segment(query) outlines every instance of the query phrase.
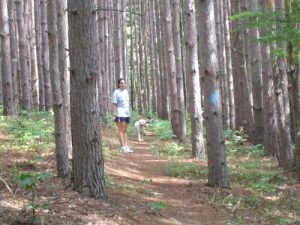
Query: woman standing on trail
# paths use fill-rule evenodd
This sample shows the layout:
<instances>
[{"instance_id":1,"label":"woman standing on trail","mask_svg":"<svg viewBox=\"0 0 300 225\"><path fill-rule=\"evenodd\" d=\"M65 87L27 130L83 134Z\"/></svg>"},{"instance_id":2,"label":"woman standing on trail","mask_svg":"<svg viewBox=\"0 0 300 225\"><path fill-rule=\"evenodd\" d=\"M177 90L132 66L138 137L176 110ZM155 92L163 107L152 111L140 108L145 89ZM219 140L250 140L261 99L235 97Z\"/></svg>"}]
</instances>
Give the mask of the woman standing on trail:
<instances>
[{"instance_id":1,"label":"woman standing on trail","mask_svg":"<svg viewBox=\"0 0 300 225\"><path fill-rule=\"evenodd\" d=\"M132 152L133 152L128 146L127 130L129 122L130 122L130 105L128 92L126 88L126 83L125 79L121 78L120 78L117 83L118 87L119 88L114 91L112 98L112 113L113 113L118 130L118 135L121 147L120 151L125 153Z\"/></svg>"}]
</instances>

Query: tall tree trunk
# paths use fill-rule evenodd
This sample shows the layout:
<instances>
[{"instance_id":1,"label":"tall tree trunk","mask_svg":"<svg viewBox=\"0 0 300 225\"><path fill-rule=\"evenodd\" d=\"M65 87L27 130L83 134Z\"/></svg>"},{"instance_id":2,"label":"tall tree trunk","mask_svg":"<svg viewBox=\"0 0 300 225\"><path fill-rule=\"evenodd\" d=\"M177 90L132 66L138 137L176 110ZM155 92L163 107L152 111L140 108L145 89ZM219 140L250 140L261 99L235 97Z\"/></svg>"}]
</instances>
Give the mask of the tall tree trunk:
<instances>
[{"instance_id":1,"label":"tall tree trunk","mask_svg":"<svg viewBox=\"0 0 300 225\"><path fill-rule=\"evenodd\" d=\"M193 157L203 157L205 153L203 131L203 120L201 110L201 96L199 74L198 56L197 35L196 23L195 8L195 4L194 0L187 0L184 2L185 16L185 26L186 48L186 67L187 81L189 105L189 111L191 119L191 127L192 135L191 139L192 145L192 153Z\"/></svg>"},{"instance_id":2,"label":"tall tree trunk","mask_svg":"<svg viewBox=\"0 0 300 225\"><path fill-rule=\"evenodd\" d=\"M148 24L149 28L150 44L149 48L150 52L150 61L151 81L151 90L150 88L151 94L151 112L156 112L157 110L157 89L156 84L158 75L156 65L155 65L157 61L156 56L157 56L155 50L155 38L156 40L154 24L155 23L154 12L154 1L146 1L148 2L149 14Z\"/></svg>"},{"instance_id":3,"label":"tall tree trunk","mask_svg":"<svg viewBox=\"0 0 300 225\"><path fill-rule=\"evenodd\" d=\"M288 86L287 65L287 60L283 57L278 57L275 70L274 82L275 90L275 96L277 117L278 129L278 138L279 146L277 155L280 166L286 168L292 167L294 158L293 154L291 134L290 131L290 106L288 98ZM275 10L281 10L281 13L284 13L284 0L277 0L275 3ZM276 47L281 49L285 49L285 43L280 41L276 41Z\"/></svg>"},{"instance_id":4,"label":"tall tree trunk","mask_svg":"<svg viewBox=\"0 0 300 225\"><path fill-rule=\"evenodd\" d=\"M242 47L243 56L244 60L242 65L242 69L240 73L240 88L242 95L243 99L242 100L243 103L242 108L242 113L243 127L250 141L254 140L253 139L253 133L254 121L252 107L252 100L251 85L251 81L250 83L251 78L248 73L249 63L249 58L248 39L248 29L244 29L242 33L242 43L243 49ZM240 12L243 13L243 12L248 10L247 3L246 5L246 0L240 0Z\"/></svg>"},{"instance_id":5,"label":"tall tree trunk","mask_svg":"<svg viewBox=\"0 0 300 225\"><path fill-rule=\"evenodd\" d=\"M177 91L178 113L178 128L177 137L180 142L184 142L186 139L186 127L185 114L184 93L184 82L183 75L181 46L180 25L180 15L179 0L173 0L172 3L172 20L174 51L175 58L176 72L176 81Z\"/></svg>"},{"instance_id":6,"label":"tall tree trunk","mask_svg":"<svg viewBox=\"0 0 300 225\"><path fill-rule=\"evenodd\" d=\"M277 137L277 126L276 117L275 98L274 85L273 80L273 76L271 62L270 47L268 43L262 43L261 45L262 63L263 67L262 68L263 94L264 116L264 146L266 150L270 155L275 156L276 150L278 146ZM260 0L260 5L265 12L269 10L267 2ZM261 34L262 37L268 34L262 29Z\"/></svg>"},{"instance_id":7,"label":"tall tree trunk","mask_svg":"<svg viewBox=\"0 0 300 225\"><path fill-rule=\"evenodd\" d=\"M38 83L38 79L37 62L36 43L36 37L35 39L36 33L34 27L34 21L33 10L32 10L34 5L32 0L28 0L28 17L29 15L28 23L29 21L28 27L28 31L30 50L31 56L29 60L30 60L31 70L31 87L32 105L32 109L36 111L39 109L39 102Z\"/></svg>"},{"instance_id":8,"label":"tall tree trunk","mask_svg":"<svg viewBox=\"0 0 300 225\"><path fill-rule=\"evenodd\" d=\"M83 188L87 186L89 189L90 196L97 198L101 197L106 198L107 196L104 178L104 161L102 153L102 145L100 125L100 118L98 102L97 81L98 64L97 59L99 54L98 50L95 46L98 41L97 28L96 4L94 0L68 0L69 18L70 63L71 81L71 119L73 150L73 159L74 189L79 191ZM85 43L84 47L81 43L83 39Z\"/></svg>"},{"instance_id":9,"label":"tall tree trunk","mask_svg":"<svg viewBox=\"0 0 300 225\"><path fill-rule=\"evenodd\" d=\"M48 110L52 107L51 88L50 74L49 67L49 48L48 44L47 23L47 1L45 0L41 0L41 9L42 37L42 55L43 75L44 93L45 105L45 109Z\"/></svg>"},{"instance_id":10,"label":"tall tree trunk","mask_svg":"<svg viewBox=\"0 0 300 225\"><path fill-rule=\"evenodd\" d=\"M57 19L58 39L58 65L61 83L62 94L63 102L64 122L64 126L66 145L67 150L69 158L72 158L72 147L71 126L70 102L70 79L67 67L67 56L66 51L68 48L66 28L67 28L67 16L66 12L67 8L67 2L65 1L56 0L58 17Z\"/></svg>"},{"instance_id":11,"label":"tall tree trunk","mask_svg":"<svg viewBox=\"0 0 300 225\"><path fill-rule=\"evenodd\" d=\"M232 55L232 65L233 77L234 95L235 117L235 124L236 128L239 128L243 126L243 112L244 104L243 93L240 86L241 82L241 73L244 73L244 60L243 47L242 36L241 32L239 28L240 25L238 21L234 21L230 24L232 24L231 29L231 36L230 41L231 39ZM231 15L238 13L239 13L239 7L240 3L239 0L232 0L231 3Z\"/></svg>"},{"instance_id":12,"label":"tall tree trunk","mask_svg":"<svg viewBox=\"0 0 300 225\"><path fill-rule=\"evenodd\" d=\"M229 14L231 5L229 0L222 0L224 1L223 5L224 11L224 31L225 41L226 61L226 74L225 72L227 83L224 85L228 86L228 93L229 103L228 101L229 107L229 121L230 127L231 129L235 129L235 108L234 97L233 76L232 59L231 40L230 33L229 18Z\"/></svg>"},{"instance_id":13,"label":"tall tree trunk","mask_svg":"<svg viewBox=\"0 0 300 225\"><path fill-rule=\"evenodd\" d=\"M122 20L121 21L122 46L122 52L123 74L123 78L127 81L127 87L130 88L130 84L128 74L128 59L127 54L128 56L127 43L127 27L126 14L125 9L126 11L126 4L127 0L122 0L121 2L121 6L123 11L121 15Z\"/></svg>"},{"instance_id":14,"label":"tall tree trunk","mask_svg":"<svg viewBox=\"0 0 300 225\"><path fill-rule=\"evenodd\" d=\"M264 120L263 116L262 95L262 80L261 73L262 75L261 59L260 48L257 40L259 37L258 32L259 31L255 28L249 30L248 42L249 66L249 75L252 79L252 84L253 106L253 115L254 121L253 136L252 140L254 144L263 144L264 130L263 122ZM249 10L253 10L258 7L257 0L252 0L254 1L249 1L248 5Z\"/></svg>"},{"instance_id":15,"label":"tall tree trunk","mask_svg":"<svg viewBox=\"0 0 300 225\"><path fill-rule=\"evenodd\" d=\"M10 43L11 59L12 77L13 93L13 97L14 105L16 112L17 113L19 106L19 99L18 70L18 55L17 50L18 52L18 47L16 31L16 20L15 5L14 1L7 1L8 5L9 26L10 34Z\"/></svg>"},{"instance_id":16,"label":"tall tree trunk","mask_svg":"<svg viewBox=\"0 0 300 225\"><path fill-rule=\"evenodd\" d=\"M28 76L29 78L27 63L26 65L27 53L27 45L24 20L23 13L24 13L23 6L23 1L19 0L15 0L17 17L18 30L19 42L19 56L21 81L21 88L22 94L20 104L21 108L29 110L30 108L30 94L29 81Z\"/></svg>"},{"instance_id":17,"label":"tall tree trunk","mask_svg":"<svg viewBox=\"0 0 300 225\"><path fill-rule=\"evenodd\" d=\"M160 8L160 5L158 0L157 1L157 3L156 8L159 9L159 20L158 29L157 29L159 37L160 57L160 61L161 73L160 80L161 86L160 84L161 91L161 95L162 99L161 104L162 108L161 113L161 117L159 118L167 120L169 117L169 107L168 90L169 86L168 88L167 78L168 78L167 74L166 53L167 49L166 47L164 35L165 31L164 26L164 20L163 22L164 14L163 7Z\"/></svg>"},{"instance_id":18,"label":"tall tree trunk","mask_svg":"<svg viewBox=\"0 0 300 225\"><path fill-rule=\"evenodd\" d=\"M68 150L66 144L66 138L64 122L64 106L63 102L61 84L61 80L59 68L58 55L58 41L57 18L57 8L56 1L48 1L47 7L48 23L49 50L50 68L50 73L52 90L53 102L54 117L55 133L56 154L57 170L57 175L62 178L66 177L69 173L68 160Z\"/></svg>"},{"instance_id":19,"label":"tall tree trunk","mask_svg":"<svg viewBox=\"0 0 300 225\"><path fill-rule=\"evenodd\" d=\"M164 13L164 29L166 47L165 49L166 55L167 73L169 88L170 103L171 113L171 119L172 129L174 133L178 138L178 105L177 96L176 75L176 70L175 59L173 42L172 27L172 20L171 15L170 2L168 1L163 1L163 8L162 6Z\"/></svg>"},{"instance_id":20,"label":"tall tree trunk","mask_svg":"<svg viewBox=\"0 0 300 225\"><path fill-rule=\"evenodd\" d=\"M116 71L115 72L115 77L117 81L120 78L124 78L123 69L122 47L122 29L121 22L122 12L121 12L117 10L121 10L121 1L117 0L114 0L113 2L113 6L116 11L114 13L114 51L115 63L115 67Z\"/></svg>"},{"instance_id":21,"label":"tall tree trunk","mask_svg":"<svg viewBox=\"0 0 300 225\"><path fill-rule=\"evenodd\" d=\"M36 45L37 65L38 75L39 83L38 81L39 89L39 110L43 111L44 109L45 111L45 102L44 83L43 67L42 56L42 35L41 16L41 1L39 0L34 0L34 11L35 31Z\"/></svg>"},{"instance_id":22,"label":"tall tree trunk","mask_svg":"<svg viewBox=\"0 0 300 225\"><path fill-rule=\"evenodd\" d=\"M12 74L11 58L10 43L9 19L8 15L7 0L1 0L0 3L0 25L1 47L1 73L2 81L3 103L3 107L4 105L3 114L6 115L12 115L16 114L16 110L15 109L13 93Z\"/></svg>"},{"instance_id":23,"label":"tall tree trunk","mask_svg":"<svg viewBox=\"0 0 300 225\"><path fill-rule=\"evenodd\" d=\"M223 132L221 102L219 91L219 80L217 75L218 65L215 27L214 6L213 1L208 0L200 1L200 17L201 19L199 24L201 57L200 58L201 69L200 72L204 78L204 108L207 131L207 142L208 164L208 185L213 186L228 187L229 183L225 150L225 141Z\"/></svg>"}]
</instances>

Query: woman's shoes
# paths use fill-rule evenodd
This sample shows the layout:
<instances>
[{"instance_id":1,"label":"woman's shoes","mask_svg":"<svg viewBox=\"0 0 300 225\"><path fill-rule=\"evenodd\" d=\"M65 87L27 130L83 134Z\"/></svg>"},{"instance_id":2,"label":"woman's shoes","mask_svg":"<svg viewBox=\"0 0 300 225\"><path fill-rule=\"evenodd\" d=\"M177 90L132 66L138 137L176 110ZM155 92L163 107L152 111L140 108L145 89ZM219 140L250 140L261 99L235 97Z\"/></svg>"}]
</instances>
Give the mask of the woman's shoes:
<instances>
[{"instance_id":1,"label":"woman's shoes","mask_svg":"<svg viewBox=\"0 0 300 225\"><path fill-rule=\"evenodd\" d=\"M134 151L132 150L127 146L122 146L120 150L120 152L127 153L131 153Z\"/></svg>"}]
</instances>

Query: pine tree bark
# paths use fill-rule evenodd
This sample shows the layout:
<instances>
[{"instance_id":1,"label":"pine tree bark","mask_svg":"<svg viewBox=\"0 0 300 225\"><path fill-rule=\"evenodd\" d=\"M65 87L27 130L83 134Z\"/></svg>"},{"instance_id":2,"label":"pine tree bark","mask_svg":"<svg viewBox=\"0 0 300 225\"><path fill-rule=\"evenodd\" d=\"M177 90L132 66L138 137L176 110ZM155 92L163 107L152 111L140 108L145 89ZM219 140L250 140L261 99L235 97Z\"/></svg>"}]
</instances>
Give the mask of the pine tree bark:
<instances>
[{"instance_id":1,"label":"pine tree bark","mask_svg":"<svg viewBox=\"0 0 300 225\"><path fill-rule=\"evenodd\" d=\"M68 0L69 18L69 34L70 56L71 90L71 120L73 151L73 159L74 189L80 191L85 187L88 187L90 196L97 198L101 197L106 198L107 196L104 178L104 161L102 153L102 145L100 123L100 116L98 103L97 82L98 63L97 61L99 53L95 47L99 39L97 31L97 25L96 4L94 0Z\"/></svg>"},{"instance_id":2,"label":"pine tree bark","mask_svg":"<svg viewBox=\"0 0 300 225\"><path fill-rule=\"evenodd\" d=\"M172 12L172 23L173 33L174 53L175 57L176 73L177 98L178 106L178 126L177 137L180 142L184 142L186 139L186 128L185 113L184 92L184 82L183 75L182 60L181 43L181 39L180 32L181 34L180 25L180 15L179 0L173 0L172 2L171 0Z\"/></svg>"},{"instance_id":3,"label":"pine tree bark","mask_svg":"<svg viewBox=\"0 0 300 225\"><path fill-rule=\"evenodd\" d=\"M229 14L231 6L230 1L228 0L222 0L224 1L223 5L224 15L224 31L225 41L226 61L226 72L225 74L227 82L224 85L228 86L228 95L229 101L228 99L229 109L229 121L230 127L233 131L235 128L235 110L234 95L233 78L232 57L231 42L229 20Z\"/></svg>"},{"instance_id":4,"label":"pine tree bark","mask_svg":"<svg viewBox=\"0 0 300 225\"><path fill-rule=\"evenodd\" d=\"M23 1L19 0L15 0L18 29L19 43L19 60L20 64L21 92L21 98L20 105L22 109L30 110L30 97L29 78L28 69L26 61L27 57L27 45L25 27L23 14L24 12L23 7L24 9Z\"/></svg>"},{"instance_id":5,"label":"pine tree bark","mask_svg":"<svg viewBox=\"0 0 300 225\"><path fill-rule=\"evenodd\" d=\"M32 10L34 6L32 0L28 1L28 31L29 43L30 49L28 50L31 54L30 59L29 57L31 68L31 89L32 105L32 109L36 111L39 109L39 103L38 82L38 76L37 65L36 44L36 37L35 39L36 34L34 24L34 19L33 10Z\"/></svg>"},{"instance_id":6,"label":"pine tree bark","mask_svg":"<svg viewBox=\"0 0 300 225\"><path fill-rule=\"evenodd\" d=\"M59 68L59 64L58 59L59 59L58 48L58 40L57 17L57 8L56 1L48 1L47 6L48 30L49 48L50 72L51 84L52 88L53 104L54 117L55 133L55 138L56 150L55 148L56 155L57 175L62 178L67 177L69 173L68 158L68 150L66 140L64 113L64 105L62 96L61 79Z\"/></svg>"},{"instance_id":7,"label":"pine tree bark","mask_svg":"<svg viewBox=\"0 0 300 225\"><path fill-rule=\"evenodd\" d=\"M121 12L117 10L121 10L121 1L117 0L113 0L113 6L116 11L114 13L114 42L113 40L114 46L115 68L115 79L117 80L124 77L123 71L123 67L122 48L122 31L121 22L122 12Z\"/></svg>"},{"instance_id":8,"label":"pine tree bark","mask_svg":"<svg viewBox=\"0 0 300 225\"><path fill-rule=\"evenodd\" d=\"M18 52L18 47L16 31L16 20L15 5L14 1L7 1L8 7L9 24L10 36L10 43L11 59L12 77L13 93L13 97L14 105L16 112L17 113L19 106L19 89L18 68L18 55L17 50Z\"/></svg>"},{"instance_id":9,"label":"pine tree bark","mask_svg":"<svg viewBox=\"0 0 300 225\"><path fill-rule=\"evenodd\" d=\"M52 106L51 84L50 78L49 63L49 51L48 36L47 31L48 33L47 16L47 1L45 0L41 0L41 18L42 38L42 56L43 74L44 94L45 104L45 108L46 110L50 110Z\"/></svg>"},{"instance_id":10,"label":"pine tree bark","mask_svg":"<svg viewBox=\"0 0 300 225\"><path fill-rule=\"evenodd\" d=\"M12 77L11 54L10 47L11 49L10 42L10 38L9 21L7 4L7 0L1 0L0 3L0 26L1 48L1 72L2 82L3 104L3 114L6 115L15 115L16 113L14 102L13 89Z\"/></svg>"},{"instance_id":11,"label":"pine tree bark","mask_svg":"<svg viewBox=\"0 0 300 225\"><path fill-rule=\"evenodd\" d=\"M43 67L42 56L42 35L41 16L41 1L39 0L34 0L34 13L35 29L36 47L37 65L38 77L39 83L38 81L39 97L39 110L41 111L45 110L45 102L44 83Z\"/></svg>"},{"instance_id":12,"label":"pine tree bark","mask_svg":"<svg viewBox=\"0 0 300 225\"><path fill-rule=\"evenodd\" d=\"M261 76L262 72L261 61L261 57L259 45L257 41L256 41L259 37L258 31L255 27L249 30L248 52L249 56L249 75L252 79L252 85L253 107L253 115L254 121L253 134L253 138L252 140L254 144L263 144L264 130L263 122L264 120L263 116L262 93L262 78ZM252 0L254 1L249 1L248 6L249 10L253 10L258 7L257 0Z\"/></svg>"},{"instance_id":13,"label":"pine tree bark","mask_svg":"<svg viewBox=\"0 0 300 225\"><path fill-rule=\"evenodd\" d=\"M273 75L271 63L270 47L268 43L262 43L261 45L262 63L263 67L262 68L263 94L264 116L264 146L269 155L275 156L278 147L277 130L276 112L275 103L275 96L273 79ZM259 3L262 8L265 12L269 10L267 2L260 0ZM265 30L262 30L260 34L264 36L267 34Z\"/></svg>"},{"instance_id":14,"label":"pine tree bark","mask_svg":"<svg viewBox=\"0 0 300 225\"><path fill-rule=\"evenodd\" d=\"M290 106L288 98L288 87L287 62L284 57L277 57L277 61L275 69L274 79L275 95L276 106L278 129L278 138L279 146L277 156L280 166L284 168L288 168L293 166L294 154L293 156L292 142L290 130ZM281 10L281 13L284 13L285 6L283 0L276 0L275 3L275 10ZM281 41L276 41L276 47L281 49L285 49L285 43Z\"/></svg>"},{"instance_id":15,"label":"pine tree bark","mask_svg":"<svg viewBox=\"0 0 300 225\"><path fill-rule=\"evenodd\" d=\"M167 120L169 117L169 106L168 91L167 74L166 53L166 47L164 35L165 32L163 18L164 18L164 14L163 7L159 7L161 6L159 0L157 0L156 3L156 9L158 9L159 14L159 18L157 26L158 26L158 29L157 29L159 37L160 59L160 68L161 74L160 78L161 98L162 96L161 103L161 108L162 106L161 113L161 117L159 118Z\"/></svg>"},{"instance_id":16,"label":"pine tree bark","mask_svg":"<svg viewBox=\"0 0 300 225\"><path fill-rule=\"evenodd\" d=\"M189 111L191 119L191 127L192 135L191 139L192 145L192 156L202 158L205 153L203 131L203 120L201 110L201 96L199 74L198 56L197 35L195 9L195 0L187 0L184 2L185 18L185 26L186 48L186 65L187 83L188 91L187 93L189 101Z\"/></svg>"},{"instance_id":17,"label":"pine tree bark","mask_svg":"<svg viewBox=\"0 0 300 225\"><path fill-rule=\"evenodd\" d=\"M208 185L213 186L228 187L229 183L225 150L225 141L223 131L222 118L221 101L219 91L219 79L217 74L218 66L216 39L215 26L214 5L213 1L208 0L204 0L199 2L200 14L199 33L200 31L200 46L201 52L200 63L201 67L200 72L204 78L204 108L207 131L207 143L208 165Z\"/></svg>"},{"instance_id":18,"label":"pine tree bark","mask_svg":"<svg viewBox=\"0 0 300 225\"><path fill-rule=\"evenodd\" d=\"M178 105L177 96L176 75L176 67L175 62L174 47L173 43L172 26L172 20L171 15L170 2L168 1L163 1L164 23L165 44L166 44L165 48L166 58L167 72L166 74L168 78L169 92L170 99L171 117L171 123L173 132L178 138Z\"/></svg>"},{"instance_id":19,"label":"pine tree bark","mask_svg":"<svg viewBox=\"0 0 300 225\"><path fill-rule=\"evenodd\" d=\"M67 24L67 16L66 12L67 8L67 1L56 0L58 17L57 18L58 42L58 65L60 77L61 85L61 90L63 101L64 122L64 126L66 145L67 150L69 159L73 158L72 157L72 147L71 126L70 102L70 79L67 66L67 57L66 50L68 49L67 36L67 30L66 32Z\"/></svg>"}]
</instances>

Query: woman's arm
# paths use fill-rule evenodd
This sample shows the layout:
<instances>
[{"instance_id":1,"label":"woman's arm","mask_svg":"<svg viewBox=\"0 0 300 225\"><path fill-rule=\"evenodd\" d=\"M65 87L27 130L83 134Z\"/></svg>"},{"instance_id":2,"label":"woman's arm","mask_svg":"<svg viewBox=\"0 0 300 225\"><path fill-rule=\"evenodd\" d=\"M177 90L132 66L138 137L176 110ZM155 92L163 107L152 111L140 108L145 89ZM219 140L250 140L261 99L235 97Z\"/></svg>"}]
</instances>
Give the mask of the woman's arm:
<instances>
[{"instance_id":1,"label":"woman's arm","mask_svg":"<svg viewBox=\"0 0 300 225\"><path fill-rule=\"evenodd\" d=\"M113 116L116 116L117 111L117 107L116 104L113 103L112 106L112 112Z\"/></svg>"}]
</instances>

